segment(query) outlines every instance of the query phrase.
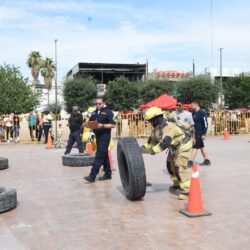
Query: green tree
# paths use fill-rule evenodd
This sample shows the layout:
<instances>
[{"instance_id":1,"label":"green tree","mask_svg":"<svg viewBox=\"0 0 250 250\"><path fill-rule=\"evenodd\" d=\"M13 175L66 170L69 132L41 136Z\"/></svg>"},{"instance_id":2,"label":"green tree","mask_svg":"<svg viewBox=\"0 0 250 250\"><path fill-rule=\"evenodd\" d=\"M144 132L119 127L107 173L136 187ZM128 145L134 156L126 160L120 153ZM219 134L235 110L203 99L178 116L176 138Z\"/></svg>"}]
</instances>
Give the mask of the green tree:
<instances>
[{"instance_id":1,"label":"green tree","mask_svg":"<svg viewBox=\"0 0 250 250\"><path fill-rule=\"evenodd\" d=\"M44 79L44 83L45 87L48 91L48 105L50 105L50 103L49 98L50 100L49 92L51 89L52 85L52 81L55 75L55 65L52 59L50 58L45 58L47 59L43 60L40 67L41 67L41 75L42 75Z\"/></svg>"},{"instance_id":2,"label":"green tree","mask_svg":"<svg viewBox=\"0 0 250 250\"><path fill-rule=\"evenodd\" d=\"M48 108L48 109L51 113L56 114L56 103L53 103L49 104L47 108ZM57 103L57 112L59 115L62 109L62 107L61 103Z\"/></svg>"},{"instance_id":3,"label":"green tree","mask_svg":"<svg viewBox=\"0 0 250 250\"><path fill-rule=\"evenodd\" d=\"M224 85L225 103L231 108L247 107L250 106L250 77L247 77L241 76L239 77L231 78L228 83Z\"/></svg>"},{"instance_id":4,"label":"green tree","mask_svg":"<svg viewBox=\"0 0 250 250\"><path fill-rule=\"evenodd\" d=\"M41 55L40 55L39 51L32 51L29 55L28 57L27 64L30 69L31 67L31 73L34 80L35 85L39 83L38 76L39 78L39 73L42 61Z\"/></svg>"},{"instance_id":5,"label":"green tree","mask_svg":"<svg viewBox=\"0 0 250 250\"><path fill-rule=\"evenodd\" d=\"M146 103L166 93L169 95L174 96L175 94L175 84L172 82L168 82L161 80L155 79L157 80L150 80L141 84L140 93L140 99L141 103Z\"/></svg>"},{"instance_id":6,"label":"green tree","mask_svg":"<svg viewBox=\"0 0 250 250\"><path fill-rule=\"evenodd\" d=\"M128 111L133 109L137 109L139 104L139 83L137 82L132 82L130 81L126 78L122 76L123 77L119 77L112 81L108 83L108 85L106 95L106 99L107 103L111 109L118 111Z\"/></svg>"},{"instance_id":7,"label":"green tree","mask_svg":"<svg viewBox=\"0 0 250 250\"><path fill-rule=\"evenodd\" d=\"M191 79L181 81L177 83L177 94L176 98L181 100L187 104L193 102L191 101L196 101L200 103L200 105L204 108L209 108L212 104L216 102L218 97L218 89L217 85L211 83L209 78L200 77L196 77Z\"/></svg>"},{"instance_id":8,"label":"green tree","mask_svg":"<svg viewBox=\"0 0 250 250\"><path fill-rule=\"evenodd\" d=\"M46 58L46 59L42 61L41 66L41 75L43 76L44 80L45 88L49 90L51 89L52 85L52 81L55 75L55 71L56 67L52 59L50 58Z\"/></svg>"},{"instance_id":9,"label":"green tree","mask_svg":"<svg viewBox=\"0 0 250 250\"><path fill-rule=\"evenodd\" d=\"M77 106L79 107L81 111L86 111L89 106L93 106L93 101L97 94L97 81L91 77L89 76L85 76L83 77L79 77L71 80L67 80L64 84L64 88L63 92L64 96L66 110L67 112L71 112L73 106Z\"/></svg>"},{"instance_id":10,"label":"green tree","mask_svg":"<svg viewBox=\"0 0 250 250\"><path fill-rule=\"evenodd\" d=\"M18 68L14 66L7 65L0 66L0 114L7 113L11 113L15 112L22 113L26 113L32 110L34 110L39 103L38 98L39 100L39 95L34 93L33 92L31 87L28 83L28 79L23 77Z\"/></svg>"}]
</instances>

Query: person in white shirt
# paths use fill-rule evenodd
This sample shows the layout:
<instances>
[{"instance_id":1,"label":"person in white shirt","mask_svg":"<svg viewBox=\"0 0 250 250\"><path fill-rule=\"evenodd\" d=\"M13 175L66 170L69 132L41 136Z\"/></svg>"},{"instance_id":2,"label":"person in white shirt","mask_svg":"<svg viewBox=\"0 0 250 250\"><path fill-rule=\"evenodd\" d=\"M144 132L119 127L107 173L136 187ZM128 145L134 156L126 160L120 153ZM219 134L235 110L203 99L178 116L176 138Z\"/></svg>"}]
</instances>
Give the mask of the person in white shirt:
<instances>
[{"instance_id":1,"label":"person in white shirt","mask_svg":"<svg viewBox=\"0 0 250 250\"><path fill-rule=\"evenodd\" d=\"M181 122L182 123L187 123L192 127L194 126L194 122L192 116L193 115L189 112L184 110L184 103L183 105L182 101L177 101L176 107L177 107L175 111L173 113L174 117L175 115L176 120Z\"/></svg>"},{"instance_id":2,"label":"person in white shirt","mask_svg":"<svg viewBox=\"0 0 250 250\"><path fill-rule=\"evenodd\" d=\"M7 113L4 117L4 124L6 131L6 136L7 142L10 142L10 140L12 141L11 133L12 129L12 121L10 115Z\"/></svg>"}]
</instances>

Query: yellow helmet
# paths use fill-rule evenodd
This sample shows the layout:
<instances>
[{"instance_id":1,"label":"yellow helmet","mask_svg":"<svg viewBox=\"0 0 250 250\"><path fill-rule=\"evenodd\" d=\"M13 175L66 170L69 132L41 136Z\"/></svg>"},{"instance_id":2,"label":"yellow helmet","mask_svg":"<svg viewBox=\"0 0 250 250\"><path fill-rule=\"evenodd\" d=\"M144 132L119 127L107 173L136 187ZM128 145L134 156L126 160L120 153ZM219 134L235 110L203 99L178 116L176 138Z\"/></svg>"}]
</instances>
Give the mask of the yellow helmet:
<instances>
[{"instance_id":1,"label":"yellow helmet","mask_svg":"<svg viewBox=\"0 0 250 250\"><path fill-rule=\"evenodd\" d=\"M144 114L145 120L148 120L146 121L150 120L151 120L151 119L160 115L163 115L164 113L160 108L154 107L152 107L150 108L145 111L145 116Z\"/></svg>"},{"instance_id":2,"label":"yellow helmet","mask_svg":"<svg viewBox=\"0 0 250 250\"><path fill-rule=\"evenodd\" d=\"M89 107L87 111L87 112L92 113L95 111L95 107Z\"/></svg>"}]
</instances>

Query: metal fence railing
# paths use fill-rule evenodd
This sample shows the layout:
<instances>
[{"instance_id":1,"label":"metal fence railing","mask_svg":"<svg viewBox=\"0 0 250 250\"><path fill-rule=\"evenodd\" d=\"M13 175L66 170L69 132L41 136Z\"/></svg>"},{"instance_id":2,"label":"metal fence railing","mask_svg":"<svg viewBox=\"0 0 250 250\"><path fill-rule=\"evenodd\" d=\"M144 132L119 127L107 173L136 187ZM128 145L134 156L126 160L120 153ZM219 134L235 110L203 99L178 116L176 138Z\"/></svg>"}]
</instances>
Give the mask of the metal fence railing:
<instances>
[{"instance_id":1,"label":"metal fence railing","mask_svg":"<svg viewBox=\"0 0 250 250\"><path fill-rule=\"evenodd\" d=\"M208 113L208 122L209 126L208 130L208 134L213 135L222 135L226 128L230 134L250 134L250 111L212 111ZM119 113L116 119L116 127L114 137L118 138L119 137L134 136L138 138L147 138L151 134L152 128L148 122L144 120L142 113L136 113L127 113L129 114Z\"/></svg>"},{"instance_id":2,"label":"metal fence railing","mask_svg":"<svg viewBox=\"0 0 250 250\"><path fill-rule=\"evenodd\" d=\"M144 120L142 113L130 113L126 114L122 113L119 113L116 118L116 122L115 137L119 138L120 137L133 136L139 138L147 138L151 133L152 129L151 124Z\"/></svg>"},{"instance_id":3,"label":"metal fence railing","mask_svg":"<svg viewBox=\"0 0 250 250\"><path fill-rule=\"evenodd\" d=\"M220 135L223 134L224 130L227 129L228 130L230 134L246 134L250 133L250 111L224 111L222 112L214 111L209 113L209 116L211 120L210 129L209 127L210 134L216 135Z\"/></svg>"}]
</instances>

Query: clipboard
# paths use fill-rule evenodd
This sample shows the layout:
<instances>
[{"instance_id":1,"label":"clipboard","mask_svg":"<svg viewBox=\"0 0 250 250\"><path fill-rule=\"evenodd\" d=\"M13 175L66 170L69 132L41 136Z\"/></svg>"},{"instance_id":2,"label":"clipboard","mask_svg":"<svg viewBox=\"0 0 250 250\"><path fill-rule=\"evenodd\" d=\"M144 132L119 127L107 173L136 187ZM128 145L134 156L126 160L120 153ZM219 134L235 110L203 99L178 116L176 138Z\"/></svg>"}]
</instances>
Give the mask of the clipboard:
<instances>
[{"instance_id":1,"label":"clipboard","mask_svg":"<svg viewBox=\"0 0 250 250\"><path fill-rule=\"evenodd\" d=\"M96 129L98 126L98 122L96 121L89 121L88 123L87 121L87 126L91 129Z\"/></svg>"}]
</instances>

